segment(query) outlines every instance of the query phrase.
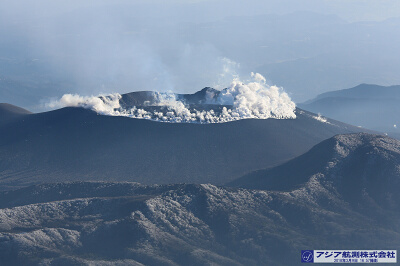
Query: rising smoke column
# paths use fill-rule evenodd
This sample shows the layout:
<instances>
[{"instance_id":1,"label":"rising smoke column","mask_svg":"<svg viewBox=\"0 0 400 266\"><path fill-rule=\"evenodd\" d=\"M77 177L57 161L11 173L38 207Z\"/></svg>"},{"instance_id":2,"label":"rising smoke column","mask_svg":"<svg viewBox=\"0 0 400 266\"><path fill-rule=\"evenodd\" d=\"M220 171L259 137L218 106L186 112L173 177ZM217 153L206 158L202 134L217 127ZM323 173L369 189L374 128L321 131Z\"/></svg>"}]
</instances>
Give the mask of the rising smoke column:
<instances>
[{"instance_id":1,"label":"rising smoke column","mask_svg":"<svg viewBox=\"0 0 400 266\"><path fill-rule=\"evenodd\" d=\"M221 106L220 111L210 110L199 110L192 108L181 100L177 99L176 94L154 92L153 98L157 100L148 107L135 107L128 109L123 109L119 103L122 96L120 94L116 94L87 97L76 95L66 94L59 100L47 105L52 108L59 107L80 107L91 109L100 114L114 116L121 116L165 122L182 123L220 123L244 119L266 119L270 118L279 119L292 119L296 118L295 109L295 104L285 92L281 88L267 85L264 77L257 73L251 73L251 80L246 83L242 82L238 78L234 79L229 87L223 90L217 95L207 95L206 103L217 106ZM152 109L154 106L159 107L157 111Z\"/></svg>"}]
</instances>

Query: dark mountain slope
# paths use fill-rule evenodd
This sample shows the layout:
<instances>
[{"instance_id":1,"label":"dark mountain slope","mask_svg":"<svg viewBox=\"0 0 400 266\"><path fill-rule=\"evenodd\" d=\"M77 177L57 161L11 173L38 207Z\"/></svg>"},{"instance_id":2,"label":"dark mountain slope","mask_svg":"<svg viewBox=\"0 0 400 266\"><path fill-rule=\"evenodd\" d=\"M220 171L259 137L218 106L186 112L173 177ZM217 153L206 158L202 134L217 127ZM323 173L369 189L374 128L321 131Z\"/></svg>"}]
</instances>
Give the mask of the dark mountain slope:
<instances>
[{"instance_id":1,"label":"dark mountain slope","mask_svg":"<svg viewBox=\"0 0 400 266\"><path fill-rule=\"evenodd\" d=\"M4 103L0 103L0 126L16 118L18 118L24 115L32 114L31 113L31 112L22 108L10 104Z\"/></svg>"},{"instance_id":2,"label":"dark mountain slope","mask_svg":"<svg viewBox=\"0 0 400 266\"><path fill-rule=\"evenodd\" d=\"M400 196L398 192L400 188L400 141L383 136L360 133L358 134L339 135L324 141L314 147L307 153L277 167L254 172L230 183L230 185L247 188L283 190L289 191L297 187L301 187L314 177L326 186L333 187L346 201L359 206L362 202L378 206L383 209L400 212Z\"/></svg>"},{"instance_id":3,"label":"dark mountain slope","mask_svg":"<svg viewBox=\"0 0 400 266\"><path fill-rule=\"evenodd\" d=\"M21 186L37 183L82 180L135 181L149 184L160 183L177 183L181 182L221 184L232 180L252 171L275 165L301 154L319 142L339 133L359 132L361 129L332 120L324 122L317 120L315 114L297 110L297 119L278 120L274 119L260 120L252 119L216 124L163 123L137 119L103 116L89 110L78 108L66 108L49 112L31 115L13 121L6 126L0 128L0 181L3 186Z\"/></svg>"}]
</instances>

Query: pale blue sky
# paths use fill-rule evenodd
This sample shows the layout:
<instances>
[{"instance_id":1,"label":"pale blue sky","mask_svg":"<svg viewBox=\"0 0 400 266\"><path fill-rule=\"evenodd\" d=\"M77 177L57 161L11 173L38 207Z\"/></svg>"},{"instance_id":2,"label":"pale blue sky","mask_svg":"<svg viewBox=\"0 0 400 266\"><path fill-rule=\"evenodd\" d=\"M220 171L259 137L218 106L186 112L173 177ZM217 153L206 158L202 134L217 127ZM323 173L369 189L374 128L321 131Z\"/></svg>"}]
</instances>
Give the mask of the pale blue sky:
<instances>
[{"instance_id":1,"label":"pale blue sky","mask_svg":"<svg viewBox=\"0 0 400 266\"><path fill-rule=\"evenodd\" d=\"M362 83L376 83L382 85L400 84L400 53L398 49L400 45L400 5L398 0L291 0L269 1L244 0L184 1L129 1L125 0L113 1L16 1L2 0L0 7L0 102L9 102L39 111L43 102L66 93L79 93L84 95L141 90L171 90L179 92L194 92L206 86L226 86L234 73L245 77L253 71L265 75L269 83L282 86L296 102L304 101L324 91L347 88ZM223 74L227 67L226 62L234 62L228 66L232 72Z\"/></svg>"}]
</instances>

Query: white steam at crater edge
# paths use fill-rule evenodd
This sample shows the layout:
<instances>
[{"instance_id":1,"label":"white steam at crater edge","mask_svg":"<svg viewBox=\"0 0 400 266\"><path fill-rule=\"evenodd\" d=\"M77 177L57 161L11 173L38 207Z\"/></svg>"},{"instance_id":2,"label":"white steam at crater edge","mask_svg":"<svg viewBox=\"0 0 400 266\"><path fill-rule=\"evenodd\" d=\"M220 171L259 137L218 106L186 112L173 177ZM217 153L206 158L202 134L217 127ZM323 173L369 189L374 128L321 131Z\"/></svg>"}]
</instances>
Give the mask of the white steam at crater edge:
<instances>
[{"instance_id":1,"label":"white steam at crater edge","mask_svg":"<svg viewBox=\"0 0 400 266\"><path fill-rule=\"evenodd\" d=\"M153 106L164 107L159 110L150 110L151 106L147 108L141 107L142 108L134 107L130 109L123 109L120 104L121 94L116 94L85 97L77 95L65 94L60 100L49 102L46 106L50 108L73 107L81 107L93 110L100 114L114 116L122 116L143 119L147 119L164 122L207 123L220 123L250 118L257 119L266 119L270 118L281 119L292 119L296 118L295 109L295 104L290 98L287 93L283 92L281 88L267 85L264 77L257 73L251 73L252 78L248 83L241 82L238 78L234 79L229 87L221 91L217 96L207 93L206 98L206 104L218 105L223 106L221 111L217 112L213 110L199 110L192 108L184 102L177 99L175 94L171 93L163 93L155 92L155 97L158 101Z\"/></svg>"}]
</instances>

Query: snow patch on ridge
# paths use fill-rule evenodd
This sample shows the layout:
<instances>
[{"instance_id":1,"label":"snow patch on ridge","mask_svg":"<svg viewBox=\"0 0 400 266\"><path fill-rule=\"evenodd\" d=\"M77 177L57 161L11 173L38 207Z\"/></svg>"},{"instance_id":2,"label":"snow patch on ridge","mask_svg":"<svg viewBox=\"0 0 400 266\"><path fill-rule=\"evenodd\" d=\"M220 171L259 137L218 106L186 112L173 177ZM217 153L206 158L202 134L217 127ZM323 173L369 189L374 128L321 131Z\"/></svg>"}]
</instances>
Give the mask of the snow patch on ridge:
<instances>
[{"instance_id":1,"label":"snow patch on ridge","mask_svg":"<svg viewBox=\"0 0 400 266\"><path fill-rule=\"evenodd\" d=\"M326 118L322 116L321 115L321 114L316 115L318 116L314 116L312 117L318 121L322 122L323 123L331 124L332 123L328 122Z\"/></svg>"}]
</instances>

